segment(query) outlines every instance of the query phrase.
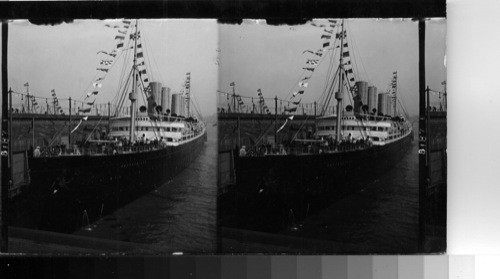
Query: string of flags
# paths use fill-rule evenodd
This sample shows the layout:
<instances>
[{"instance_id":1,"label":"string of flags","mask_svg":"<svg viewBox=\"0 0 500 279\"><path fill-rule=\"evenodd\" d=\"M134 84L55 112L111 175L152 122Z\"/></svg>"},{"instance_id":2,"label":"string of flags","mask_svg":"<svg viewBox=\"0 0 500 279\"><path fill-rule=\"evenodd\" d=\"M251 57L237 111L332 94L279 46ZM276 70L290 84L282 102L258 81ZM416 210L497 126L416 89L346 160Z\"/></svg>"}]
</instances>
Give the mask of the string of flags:
<instances>
[{"instance_id":1,"label":"string of flags","mask_svg":"<svg viewBox=\"0 0 500 279\"><path fill-rule=\"evenodd\" d=\"M293 106L285 108L285 112L290 113L296 112L301 102L302 98L297 101L294 99L299 95L303 95L309 84L309 80L317 67L320 63L319 59L327 50L341 47L341 42L344 41L342 46L343 50L341 54L343 59L344 72L349 82L355 82L354 72L351 65L350 54L347 41L343 40L348 36L346 30L342 30L342 23L336 20L329 19L326 23L319 24L321 23L312 22L311 25L322 29L322 33L319 38L323 40L321 44L322 48L316 51L308 49L303 51L303 54L314 56L307 59L304 67L302 68L306 74L298 83L298 90L292 92L291 99ZM287 119L283 125L277 132L281 131L289 121L293 120L293 115L291 115L291 119Z\"/></svg>"},{"instance_id":2,"label":"string of flags","mask_svg":"<svg viewBox=\"0 0 500 279\"><path fill-rule=\"evenodd\" d=\"M259 98L259 104L261 105L261 109L262 111L260 112L265 111L266 114L271 114L271 113L268 107L265 103L265 100L262 93L261 89L259 89L257 90Z\"/></svg>"},{"instance_id":3,"label":"string of flags","mask_svg":"<svg viewBox=\"0 0 500 279\"><path fill-rule=\"evenodd\" d=\"M99 63L100 67L95 68L98 72L98 76L92 83L93 90L87 93L86 92L85 101L93 96L93 100L86 101L81 108L77 108L79 113L89 113L96 100L96 97L101 89L106 78L108 72L114 63L119 52L134 48L134 46L124 48L126 38L137 41L137 54L136 54L138 70L139 75L143 83L145 88L149 88L148 84L149 80L147 71L145 67L144 55L142 49L142 44L140 41L140 32L135 33L131 33L130 28L132 21L123 19L119 24L105 24L105 27L116 29L116 33L114 37L116 47L110 51L101 50L97 52L97 56L102 56ZM80 125L82 121L86 121L88 117L84 117L72 132L74 132Z\"/></svg>"},{"instance_id":4,"label":"string of flags","mask_svg":"<svg viewBox=\"0 0 500 279\"><path fill-rule=\"evenodd\" d=\"M55 108L55 110L59 112L61 115L64 112L62 108L59 103L55 90L56 89L52 89L51 92L52 98L53 96L53 101Z\"/></svg>"},{"instance_id":5,"label":"string of flags","mask_svg":"<svg viewBox=\"0 0 500 279\"><path fill-rule=\"evenodd\" d=\"M397 71L395 72L393 72L393 76L391 84L392 92L394 95L397 89Z\"/></svg>"}]
</instances>

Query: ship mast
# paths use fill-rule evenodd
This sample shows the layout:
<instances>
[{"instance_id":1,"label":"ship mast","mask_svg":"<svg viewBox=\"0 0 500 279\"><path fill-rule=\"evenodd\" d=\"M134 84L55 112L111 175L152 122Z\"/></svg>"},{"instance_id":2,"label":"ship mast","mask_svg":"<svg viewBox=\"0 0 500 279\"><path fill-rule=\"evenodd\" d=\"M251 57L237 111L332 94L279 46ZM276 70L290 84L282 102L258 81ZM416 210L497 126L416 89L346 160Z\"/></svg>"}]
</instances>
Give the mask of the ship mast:
<instances>
[{"instance_id":1,"label":"ship mast","mask_svg":"<svg viewBox=\"0 0 500 279\"><path fill-rule=\"evenodd\" d=\"M130 115L131 119L130 124L130 142L135 142L136 110L136 103L137 97L136 86L137 88L136 64L137 56L136 58L137 52L137 19L135 22L134 49L133 61L132 76L132 91L129 95L129 98L131 102L130 109Z\"/></svg>"},{"instance_id":2,"label":"ship mast","mask_svg":"<svg viewBox=\"0 0 500 279\"><path fill-rule=\"evenodd\" d=\"M340 142L341 130L342 107L343 91L343 82L344 84L343 75L343 48L344 42L343 44L344 36L344 20L342 20L341 27L340 40L341 38L340 45L340 61L339 68L340 66L339 75L339 90L336 92L335 97L336 101L337 99L337 108L336 129L336 138L337 142Z\"/></svg>"},{"instance_id":3,"label":"ship mast","mask_svg":"<svg viewBox=\"0 0 500 279\"><path fill-rule=\"evenodd\" d=\"M393 75L393 109L393 116L398 116L396 111L397 107L397 72L394 72Z\"/></svg>"},{"instance_id":4,"label":"ship mast","mask_svg":"<svg viewBox=\"0 0 500 279\"><path fill-rule=\"evenodd\" d=\"M186 92L187 110L187 117L191 116L190 115L190 72L187 74L185 88L186 86Z\"/></svg>"}]
</instances>

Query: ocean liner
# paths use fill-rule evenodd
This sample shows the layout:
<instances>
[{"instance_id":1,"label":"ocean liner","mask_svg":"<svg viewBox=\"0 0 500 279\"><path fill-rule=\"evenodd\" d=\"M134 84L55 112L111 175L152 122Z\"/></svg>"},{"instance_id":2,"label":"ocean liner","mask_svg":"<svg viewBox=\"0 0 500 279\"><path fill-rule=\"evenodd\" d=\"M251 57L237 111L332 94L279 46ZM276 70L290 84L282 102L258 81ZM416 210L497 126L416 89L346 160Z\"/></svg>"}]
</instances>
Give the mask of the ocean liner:
<instances>
[{"instance_id":1,"label":"ocean liner","mask_svg":"<svg viewBox=\"0 0 500 279\"><path fill-rule=\"evenodd\" d=\"M194 117L190 110L190 87L191 75L187 73L182 93L170 95L170 90L159 82L154 82L149 80L137 21L124 20L117 26L106 25L118 30L116 49L110 52L101 51L108 57L100 63L105 66L98 69L100 74L93 84L94 90L85 97L90 106L94 102L89 99L97 95L109 69L113 67L113 59L121 52L133 52L133 55L123 55L133 62L125 83L120 85L117 95L117 107L110 119L107 133L96 137L89 136L78 143L69 141L68 147L45 146L34 150L34 154L28 158L30 184L24 187L21 193L11 198L11 224L62 232L71 232L111 212L162 185L173 178L189 165L199 154L206 140L206 128L199 115ZM73 117L80 121L71 131L76 131L82 122L87 120L86 114L90 109L82 108L79 115ZM127 96L131 107L125 107Z\"/></svg>"},{"instance_id":2,"label":"ocean liner","mask_svg":"<svg viewBox=\"0 0 500 279\"><path fill-rule=\"evenodd\" d=\"M376 88L356 79L351 62L346 38L347 34L343 21L328 20L329 25L318 26L325 30L323 48L318 51L309 51L315 58L309 59L297 91L293 93L291 99L296 106L301 102L294 97L303 94L318 64L327 60L322 58L330 57L330 69L320 114L315 119L314 130L302 134L307 136L298 137L298 132L291 138L282 142L264 142L264 136L260 137L253 146L247 146L235 152L234 164L236 183L227 194L220 196L221 208L226 218L221 222L223 226L262 231L275 232L296 227L301 220L346 195L360 190L392 167L409 148L412 137L412 126L407 117L397 111L397 72L394 72L388 92L377 95ZM293 120L297 107L290 107L285 110L289 113L283 120L279 129L275 130L275 140L280 131ZM327 109L332 96L337 100L336 107L330 114ZM344 95L350 95L355 107L348 105L344 107Z\"/></svg>"}]
</instances>

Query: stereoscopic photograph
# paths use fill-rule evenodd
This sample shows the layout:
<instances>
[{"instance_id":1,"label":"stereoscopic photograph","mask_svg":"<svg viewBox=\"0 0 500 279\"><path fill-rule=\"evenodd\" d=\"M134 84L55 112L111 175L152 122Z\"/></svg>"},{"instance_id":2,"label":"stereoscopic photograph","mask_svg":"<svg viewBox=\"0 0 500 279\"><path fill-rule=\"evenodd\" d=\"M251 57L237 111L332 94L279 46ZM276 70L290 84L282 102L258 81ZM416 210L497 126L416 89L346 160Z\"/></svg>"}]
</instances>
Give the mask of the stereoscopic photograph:
<instances>
[{"instance_id":1,"label":"stereoscopic photograph","mask_svg":"<svg viewBox=\"0 0 500 279\"><path fill-rule=\"evenodd\" d=\"M8 228L7 251L16 253L59 254L204 254L208 253L329 254L397 254L438 253L446 251L446 218L447 166L446 145L447 115L445 19L321 19L304 19L291 24L261 19L245 19L237 22L197 19L156 20L146 19L76 20L54 25L36 24L26 20L12 21L7 24L7 44L8 98L2 105L7 113L9 131L3 131L3 154L7 163L2 170L2 187L8 186L8 198L2 200L2 228Z\"/></svg>"},{"instance_id":2,"label":"stereoscopic photograph","mask_svg":"<svg viewBox=\"0 0 500 279\"><path fill-rule=\"evenodd\" d=\"M8 201L2 208L6 214L2 224L9 227L9 252L46 254L87 253L164 254L175 253L215 253L217 248L216 227L216 134L217 44L217 24L215 20L166 20L119 19L115 20L76 20L54 25L35 24L26 20L8 22L7 50L9 99L7 104L10 130L9 161L11 183L8 190Z\"/></svg>"},{"instance_id":3,"label":"stereoscopic photograph","mask_svg":"<svg viewBox=\"0 0 500 279\"><path fill-rule=\"evenodd\" d=\"M220 249L222 253L380 254L405 254L446 251L446 62L445 57L446 20L432 19L419 22L410 19L314 19L290 25L258 20L244 20L240 23L219 22L219 76L217 110L218 118L218 218Z\"/></svg>"}]
</instances>

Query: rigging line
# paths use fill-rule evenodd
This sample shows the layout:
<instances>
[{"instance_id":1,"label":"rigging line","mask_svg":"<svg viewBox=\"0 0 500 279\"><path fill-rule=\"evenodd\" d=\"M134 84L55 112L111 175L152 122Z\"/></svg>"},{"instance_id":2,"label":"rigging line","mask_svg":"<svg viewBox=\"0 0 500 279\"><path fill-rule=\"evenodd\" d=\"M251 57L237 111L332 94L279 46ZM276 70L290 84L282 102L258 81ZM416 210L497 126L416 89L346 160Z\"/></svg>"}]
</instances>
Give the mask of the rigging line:
<instances>
[{"instance_id":1,"label":"rigging line","mask_svg":"<svg viewBox=\"0 0 500 279\"><path fill-rule=\"evenodd\" d=\"M331 99L333 95L336 78L340 70L338 67L335 73L332 77L333 77L333 81L330 84L329 92L326 98L322 108L321 111L321 115L324 115L326 112L331 101Z\"/></svg>"},{"instance_id":2,"label":"rigging line","mask_svg":"<svg viewBox=\"0 0 500 279\"><path fill-rule=\"evenodd\" d=\"M339 40L335 39L333 43L333 51L328 50L327 56L329 53L330 57L329 59L330 61L329 66L326 74L327 78L324 85L323 92L318 100L319 103L325 103L330 99L329 94L331 94L332 83L334 83L336 78L336 74L332 76L331 74L333 70L335 63L333 62L337 52L337 50L335 46Z\"/></svg>"},{"instance_id":3,"label":"rigging line","mask_svg":"<svg viewBox=\"0 0 500 279\"><path fill-rule=\"evenodd\" d=\"M117 99L121 96L121 92L125 92L127 88L128 84L124 87L123 80L126 74L127 75L128 79L130 75L125 73L127 72L129 61L132 60L128 57L130 57L130 52L132 40L128 39L126 45L124 43L124 47L122 47L122 52L121 50L120 57L123 53L122 67L118 83L119 85L115 94L115 96L111 102L116 103ZM130 38L130 33L133 28L131 28L127 30L127 32L126 37ZM116 60L117 62L118 60L119 56Z\"/></svg>"},{"instance_id":4,"label":"rigging line","mask_svg":"<svg viewBox=\"0 0 500 279\"><path fill-rule=\"evenodd\" d=\"M300 131L304 125L307 120L308 120L309 116L310 115L307 115L305 120L303 121L299 127L298 131L295 134L292 138L291 141L294 141Z\"/></svg>"},{"instance_id":5,"label":"rigging line","mask_svg":"<svg viewBox=\"0 0 500 279\"><path fill-rule=\"evenodd\" d=\"M120 98L117 101L115 97L114 104L116 105L115 116L118 116L120 112L122 109L126 94L126 90L127 90L130 83L130 79L132 75L132 71L134 70L131 70L127 77L127 79L124 85L123 84L123 88L124 89L120 88L116 95L116 96Z\"/></svg>"},{"instance_id":6,"label":"rigging line","mask_svg":"<svg viewBox=\"0 0 500 279\"><path fill-rule=\"evenodd\" d=\"M143 54L143 59L146 61L147 59L147 66L146 63L144 65L146 69L152 69L153 65L151 62L149 53L149 48L147 43L145 43L145 45L146 47L143 46L142 48L144 53L148 54L146 55ZM152 81L158 81L155 77L155 75L152 70L147 72L148 76L151 80ZM141 36L140 41L137 41L142 44L142 33ZM146 38L143 39L146 40Z\"/></svg>"},{"instance_id":7,"label":"rigging line","mask_svg":"<svg viewBox=\"0 0 500 279\"><path fill-rule=\"evenodd\" d=\"M104 117L105 116L101 116L101 117L98 122L94 127L90 134L88 136L83 144L87 143L87 142L90 138L93 133L100 123Z\"/></svg>"},{"instance_id":8,"label":"rigging line","mask_svg":"<svg viewBox=\"0 0 500 279\"><path fill-rule=\"evenodd\" d=\"M120 112L121 111L126 98L126 88L127 90L129 83L130 85L130 79L132 75L133 71L133 69L132 69L126 81L122 94L118 94L120 95L120 99L118 101L116 105L115 116L118 116Z\"/></svg>"},{"instance_id":9,"label":"rigging line","mask_svg":"<svg viewBox=\"0 0 500 279\"><path fill-rule=\"evenodd\" d=\"M353 44L353 51L356 53L360 53L356 40L354 33L350 33L352 40L349 40L349 42ZM363 71L366 76L366 81L369 82L371 81L362 59L360 57L359 61L360 60L361 67L363 68ZM356 67L358 72L359 75L360 73L359 69L357 66L358 66L356 56L354 56L355 64L356 62ZM348 25L350 24L346 22Z\"/></svg>"},{"instance_id":10,"label":"rigging line","mask_svg":"<svg viewBox=\"0 0 500 279\"><path fill-rule=\"evenodd\" d=\"M266 129L259 137L255 142L254 145L254 147L258 145L264 138L271 129L272 128L274 127L274 123L277 122L273 119L270 124Z\"/></svg>"},{"instance_id":11,"label":"rigging line","mask_svg":"<svg viewBox=\"0 0 500 279\"><path fill-rule=\"evenodd\" d=\"M196 112L200 118L201 119L203 119L203 117L200 112L199 113L198 106L199 106L196 99L195 100L194 95L192 95L193 104L193 108L194 107Z\"/></svg>"},{"instance_id":12,"label":"rigging line","mask_svg":"<svg viewBox=\"0 0 500 279\"><path fill-rule=\"evenodd\" d=\"M157 63L156 59L152 59L156 67L156 69L160 76L160 78L162 81L166 81L166 80L162 74L162 70L161 72L160 70ZM144 35L144 42L147 48L148 53L150 52L149 45L149 40L145 33ZM149 61L149 56L147 56L148 58L148 62L151 66L151 63ZM152 50L151 53L153 53ZM152 77L153 79L153 76Z\"/></svg>"},{"instance_id":13,"label":"rigging line","mask_svg":"<svg viewBox=\"0 0 500 279\"><path fill-rule=\"evenodd\" d=\"M119 83L118 81L119 86L114 98L113 98L112 102L115 103L117 98L120 96L121 98L121 96L120 92L125 91L128 85L128 83L126 84L124 88L123 81L123 80L126 74L127 65L129 60L130 52L128 51L130 48L131 42L130 38L127 42L126 48L124 48L120 54L120 55L126 52L123 58L123 67L120 74Z\"/></svg>"},{"instance_id":14,"label":"rigging line","mask_svg":"<svg viewBox=\"0 0 500 279\"><path fill-rule=\"evenodd\" d=\"M400 106L402 110L404 115L405 115L407 119L409 119L409 115L404 107L401 102L400 99L397 99L398 103Z\"/></svg>"},{"instance_id":15,"label":"rigging line","mask_svg":"<svg viewBox=\"0 0 500 279\"><path fill-rule=\"evenodd\" d=\"M328 66L327 73L326 75L328 78L325 82L323 90L323 94L325 94L328 87L332 81L331 78L332 80L331 72L332 74L335 63L333 62L336 55L337 51L336 47L335 47L339 40L338 39L334 39L333 44L333 51L328 50L327 56L329 53L330 57L330 59L329 57L330 62Z\"/></svg>"}]
</instances>

